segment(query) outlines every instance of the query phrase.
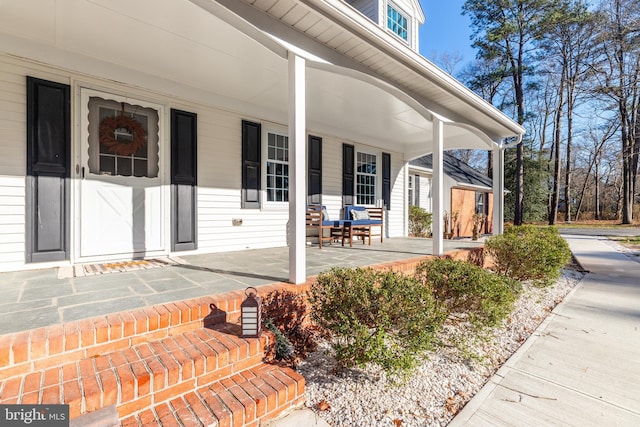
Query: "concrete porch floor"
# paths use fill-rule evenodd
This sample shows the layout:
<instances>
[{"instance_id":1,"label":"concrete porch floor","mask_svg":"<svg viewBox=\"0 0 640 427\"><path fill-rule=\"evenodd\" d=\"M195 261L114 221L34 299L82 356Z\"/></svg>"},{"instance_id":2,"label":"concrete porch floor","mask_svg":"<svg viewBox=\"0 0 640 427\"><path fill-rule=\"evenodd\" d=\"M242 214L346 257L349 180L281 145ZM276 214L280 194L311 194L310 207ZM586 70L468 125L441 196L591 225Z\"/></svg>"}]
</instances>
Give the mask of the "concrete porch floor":
<instances>
[{"instance_id":1,"label":"concrete porch floor","mask_svg":"<svg viewBox=\"0 0 640 427\"><path fill-rule=\"evenodd\" d=\"M159 304L220 293L288 280L288 247L181 256L179 264L153 268L69 278L59 278L58 268L0 273L0 334L15 332ZM432 239L408 238L390 238L381 243L375 240L370 246L355 242L353 248L336 244L324 246L320 251L317 245L307 246L307 277L316 275L332 267L349 267L366 266L424 256L432 253ZM483 243L469 240L445 240L444 246L445 252L479 246Z\"/></svg>"}]
</instances>

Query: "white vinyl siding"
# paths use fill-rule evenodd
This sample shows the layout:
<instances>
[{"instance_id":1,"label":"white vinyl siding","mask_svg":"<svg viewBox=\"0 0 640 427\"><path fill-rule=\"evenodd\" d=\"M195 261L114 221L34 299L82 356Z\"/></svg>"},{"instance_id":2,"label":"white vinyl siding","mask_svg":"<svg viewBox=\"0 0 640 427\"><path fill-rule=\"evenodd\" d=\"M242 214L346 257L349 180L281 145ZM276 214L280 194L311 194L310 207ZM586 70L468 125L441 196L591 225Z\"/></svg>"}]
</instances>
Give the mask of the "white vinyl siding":
<instances>
[{"instance_id":1,"label":"white vinyl siding","mask_svg":"<svg viewBox=\"0 0 640 427\"><path fill-rule=\"evenodd\" d=\"M432 211L431 194L431 179L425 176L417 175L417 178L415 177L413 178L419 180L419 190L415 197L416 205L430 212Z\"/></svg>"},{"instance_id":2,"label":"white vinyl siding","mask_svg":"<svg viewBox=\"0 0 640 427\"><path fill-rule=\"evenodd\" d=\"M373 21L378 23L378 6L379 0L347 0L353 7Z\"/></svg>"},{"instance_id":3,"label":"white vinyl siding","mask_svg":"<svg viewBox=\"0 0 640 427\"><path fill-rule=\"evenodd\" d=\"M327 209L330 219L340 219L342 214L342 141L332 137L323 137L322 156L322 180L323 188L322 203ZM318 133L309 132L315 135Z\"/></svg>"},{"instance_id":4,"label":"white vinyl siding","mask_svg":"<svg viewBox=\"0 0 640 427\"><path fill-rule=\"evenodd\" d=\"M0 271L6 271L18 269L24 265L25 255L25 185L26 163L26 79L24 69L13 60L0 55L0 127L2 135L0 139L0 150L4 153L0 157Z\"/></svg>"},{"instance_id":5,"label":"white vinyl siding","mask_svg":"<svg viewBox=\"0 0 640 427\"><path fill-rule=\"evenodd\" d=\"M391 194L390 209L385 212L386 217L385 234L389 237L397 237L406 236L405 231L406 194L405 191L405 163L402 159L401 155L396 153L391 153Z\"/></svg>"},{"instance_id":6,"label":"white vinyl siding","mask_svg":"<svg viewBox=\"0 0 640 427\"><path fill-rule=\"evenodd\" d=\"M177 108L197 112L198 118L198 253L231 251L282 246L286 246L286 224L288 220L288 210L270 209L241 209L241 119L259 122L256 118L243 116L212 108L199 107L194 110L194 106L185 105ZM233 226L234 218L242 221L241 225ZM261 144L267 144L264 137Z\"/></svg>"},{"instance_id":7,"label":"white vinyl siding","mask_svg":"<svg viewBox=\"0 0 640 427\"><path fill-rule=\"evenodd\" d=\"M16 177L5 175L0 175L0 271L4 271L16 269L24 264L25 252L25 181L24 177ZM0 122L3 119L0 115Z\"/></svg>"}]
</instances>

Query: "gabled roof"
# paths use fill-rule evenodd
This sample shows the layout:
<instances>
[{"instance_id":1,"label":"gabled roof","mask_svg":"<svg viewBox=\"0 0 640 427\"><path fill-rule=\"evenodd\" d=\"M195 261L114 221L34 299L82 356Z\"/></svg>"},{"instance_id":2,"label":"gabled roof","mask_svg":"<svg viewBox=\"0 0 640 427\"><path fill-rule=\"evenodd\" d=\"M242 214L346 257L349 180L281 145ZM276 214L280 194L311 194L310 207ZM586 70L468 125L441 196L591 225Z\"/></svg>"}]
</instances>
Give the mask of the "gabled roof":
<instances>
[{"instance_id":1,"label":"gabled roof","mask_svg":"<svg viewBox=\"0 0 640 427\"><path fill-rule=\"evenodd\" d=\"M491 189L493 185L492 179L450 154L445 152L443 155L443 173L455 180L461 186L467 185L479 187L485 187ZM432 162L432 155L430 154L409 162L410 166L414 166L431 170L433 169Z\"/></svg>"}]
</instances>

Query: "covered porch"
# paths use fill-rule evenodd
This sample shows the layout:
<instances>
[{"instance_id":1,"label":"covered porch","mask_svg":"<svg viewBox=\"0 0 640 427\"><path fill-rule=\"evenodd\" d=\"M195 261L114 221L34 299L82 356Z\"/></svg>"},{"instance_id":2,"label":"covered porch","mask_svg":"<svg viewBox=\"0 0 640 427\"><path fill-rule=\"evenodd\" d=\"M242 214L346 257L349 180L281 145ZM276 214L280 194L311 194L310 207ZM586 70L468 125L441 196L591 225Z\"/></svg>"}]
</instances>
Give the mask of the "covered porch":
<instances>
[{"instance_id":1,"label":"covered porch","mask_svg":"<svg viewBox=\"0 0 640 427\"><path fill-rule=\"evenodd\" d=\"M211 297L252 287L288 282L288 247L275 248L175 257L142 264L138 262L84 266L76 266L76 275L85 277L74 277L73 269L64 267L25 271L0 273L0 293L3 302L0 306L0 335L52 326L99 316L103 317L115 313L203 297ZM410 238L389 238L384 243L374 242L371 246L358 243L351 248L337 244L327 245L320 251L315 244L306 247L306 275L312 277L333 267L355 267L398 264L427 256L432 254L432 239ZM445 253L482 247L482 243L465 240L446 240L443 245Z\"/></svg>"},{"instance_id":2,"label":"covered porch","mask_svg":"<svg viewBox=\"0 0 640 427\"><path fill-rule=\"evenodd\" d=\"M17 78L34 74L69 85L73 100L71 128L85 129L90 94L141 104L149 99L158 113L159 143L158 175L154 184L154 206L128 196L129 186L118 186L130 215L114 215L113 221L94 224L95 211L107 211L91 204L92 183L107 191L112 188L108 175L94 173L84 177L88 139L76 132L69 146L70 158L66 167L69 200L59 206L59 216L67 222L49 224L59 246L47 261L77 265L87 262L161 256L182 256L177 248L189 244L190 255L289 244L288 282L303 283L310 272L305 270L305 206L318 194L333 216L358 196L353 176L346 186L344 145L353 146L357 154L376 159L375 180L364 204L386 207L388 237L407 236L407 164L411 159L434 152L432 253L442 254L442 151L458 148L481 148L494 152L494 223L499 234L502 217L502 155L507 143L520 137L525 130L418 54L393 38L344 2L278 0L271 2L224 0L197 0L169 3L160 11L151 0L133 9L126 2L112 3L74 1L48 4L57 13L36 12L40 23L36 36L22 32L33 13L20 2L14 2L3 20L5 33L0 49L15 58L26 58L38 64L46 64L45 71L19 60ZM176 108L198 116L197 172L187 184L175 184L171 165L168 112ZM248 120L267 137L269 130L288 138L288 173L276 190L287 190L287 199L270 197L267 172L268 151L258 141L254 159L243 154L240 124ZM23 259L39 246L34 233L16 233L4 271L34 267ZM316 194L310 185L307 140L314 135L324 139L321 188ZM19 190L26 175L19 160L7 172ZM176 188L192 196L187 210L175 200ZM22 228L35 228L37 216L31 216ZM101 251L106 241L118 247L109 252ZM125 238L115 238L111 230L122 230ZM16 138L16 148L24 145L22 138ZM184 228L189 236L177 235ZM63 22L51 18L64 15ZM384 159L390 159L385 172Z\"/></svg>"}]
</instances>

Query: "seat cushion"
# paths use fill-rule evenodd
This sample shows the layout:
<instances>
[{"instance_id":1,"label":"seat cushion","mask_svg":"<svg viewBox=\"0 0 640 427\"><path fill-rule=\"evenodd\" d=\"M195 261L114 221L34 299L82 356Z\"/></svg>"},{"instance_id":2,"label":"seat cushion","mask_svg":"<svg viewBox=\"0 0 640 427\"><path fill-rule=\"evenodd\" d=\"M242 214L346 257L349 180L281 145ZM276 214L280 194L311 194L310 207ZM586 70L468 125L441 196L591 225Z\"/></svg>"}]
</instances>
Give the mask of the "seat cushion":
<instances>
[{"instance_id":1,"label":"seat cushion","mask_svg":"<svg viewBox=\"0 0 640 427\"><path fill-rule=\"evenodd\" d=\"M344 225L344 221L342 220L323 220L322 222L322 226L329 227L341 227Z\"/></svg>"},{"instance_id":2,"label":"seat cushion","mask_svg":"<svg viewBox=\"0 0 640 427\"><path fill-rule=\"evenodd\" d=\"M361 220L356 220L350 221L352 226L367 225L381 225L382 221L380 220L365 219Z\"/></svg>"}]
</instances>

